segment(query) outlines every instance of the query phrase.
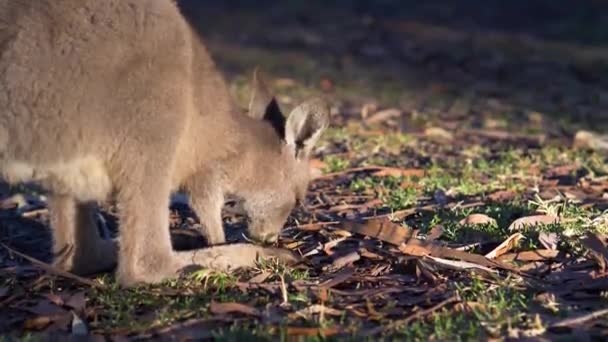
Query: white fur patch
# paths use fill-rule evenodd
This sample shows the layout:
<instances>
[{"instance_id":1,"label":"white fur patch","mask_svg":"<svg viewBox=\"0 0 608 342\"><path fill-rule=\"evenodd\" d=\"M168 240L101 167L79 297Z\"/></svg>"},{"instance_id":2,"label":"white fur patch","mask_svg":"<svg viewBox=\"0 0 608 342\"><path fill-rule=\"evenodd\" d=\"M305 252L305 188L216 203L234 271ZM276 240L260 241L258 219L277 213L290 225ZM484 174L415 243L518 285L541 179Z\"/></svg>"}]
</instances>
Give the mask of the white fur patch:
<instances>
[{"instance_id":1,"label":"white fur patch","mask_svg":"<svg viewBox=\"0 0 608 342\"><path fill-rule=\"evenodd\" d=\"M105 199L111 190L111 182L106 169L102 161L93 157L89 156L61 163L42 165L34 165L20 161L9 161L4 163L1 172L3 177L10 183L29 182L36 182L54 192L73 195L76 199L83 201L92 201Z\"/></svg>"}]
</instances>

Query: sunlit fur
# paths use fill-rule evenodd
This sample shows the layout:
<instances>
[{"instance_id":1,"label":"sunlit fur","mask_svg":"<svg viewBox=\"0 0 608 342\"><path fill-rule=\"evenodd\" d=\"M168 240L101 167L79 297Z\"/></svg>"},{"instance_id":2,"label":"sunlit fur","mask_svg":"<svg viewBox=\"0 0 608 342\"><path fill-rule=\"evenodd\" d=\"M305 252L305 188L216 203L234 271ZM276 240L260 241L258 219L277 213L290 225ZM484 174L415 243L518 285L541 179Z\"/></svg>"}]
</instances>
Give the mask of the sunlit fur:
<instances>
[{"instance_id":1,"label":"sunlit fur","mask_svg":"<svg viewBox=\"0 0 608 342\"><path fill-rule=\"evenodd\" d=\"M239 111L230 97L225 82L210 57L201 39L190 27L171 0L0 0L0 175L12 183L34 181L49 190L56 267L82 274L97 272L112 267L118 262L117 275L122 285L157 282L176 275L177 271L192 264L223 270L251 266L258 255L293 260L294 256L285 250L248 244L221 245L188 252L173 252L168 229L169 198L172 191L180 189L190 194L192 206L201 220L202 233L212 245L225 241L220 212L226 194L242 198L249 215L251 236L271 242L283 226L289 213L308 185L308 157L313 146L328 123L328 108L322 101L313 99L295 108L283 124L283 130L263 115L264 106L253 106L248 115ZM95 201L115 199L119 208L119 242L103 240L97 234L92 213ZM253 96L256 104L273 101L256 75Z\"/></svg>"}]
</instances>

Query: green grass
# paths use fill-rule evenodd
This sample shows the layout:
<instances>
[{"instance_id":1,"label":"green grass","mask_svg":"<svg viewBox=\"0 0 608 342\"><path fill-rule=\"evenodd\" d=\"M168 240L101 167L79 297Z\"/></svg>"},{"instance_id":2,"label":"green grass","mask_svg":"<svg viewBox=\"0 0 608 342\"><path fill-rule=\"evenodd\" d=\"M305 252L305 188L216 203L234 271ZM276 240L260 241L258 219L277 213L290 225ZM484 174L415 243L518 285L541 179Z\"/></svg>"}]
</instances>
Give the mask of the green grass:
<instances>
[{"instance_id":1,"label":"green grass","mask_svg":"<svg viewBox=\"0 0 608 342\"><path fill-rule=\"evenodd\" d=\"M531 323L525 313L529 306L530 296L524 292L513 287L514 283L510 280L506 280L501 284L490 284L480 278L473 276L470 281L456 283L454 287L456 292L464 304L458 311L443 309L433 314L424 320L418 320L410 325L404 326L396 331L396 337L411 340L427 340L472 341L507 335L510 328L517 326L527 326Z\"/></svg>"},{"instance_id":2,"label":"green grass","mask_svg":"<svg viewBox=\"0 0 608 342\"><path fill-rule=\"evenodd\" d=\"M323 172L328 173L339 172L344 170L347 169L350 164L349 160L334 156L329 156L325 157L323 161L325 162L327 166L323 169Z\"/></svg>"},{"instance_id":3,"label":"green grass","mask_svg":"<svg viewBox=\"0 0 608 342\"><path fill-rule=\"evenodd\" d=\"M88 306L98 306L103 308L96 322L92 323L92 328L106 331L114 329L126 329L132 331L142 332L153 327L165 326L178 321L193 318L203 318L209 316L208 308L211 301L224 302L252 302L258 305L264 305L273 302L274 298L258 291L243 292L237 287L237 282L244 281L261 272L270 273L265 282L272 282L281 281L289 283L293 281L309 279L308 269L296 269L274 260L260 260L257 267L244 273L238 274L231 274L203 269L195 271L181 278L168 281L158 285L141 287L130 289L121 289L112 277L106 276L98 278L101 283L107 285L107 289L91 289L89 295L92 299ZM312 300L304 293L288 292L288 300L295 308L304 307ZM238 327L234 327L232 332L228 330L229 335L238 331Z\"/></svg>"}]
</instances>

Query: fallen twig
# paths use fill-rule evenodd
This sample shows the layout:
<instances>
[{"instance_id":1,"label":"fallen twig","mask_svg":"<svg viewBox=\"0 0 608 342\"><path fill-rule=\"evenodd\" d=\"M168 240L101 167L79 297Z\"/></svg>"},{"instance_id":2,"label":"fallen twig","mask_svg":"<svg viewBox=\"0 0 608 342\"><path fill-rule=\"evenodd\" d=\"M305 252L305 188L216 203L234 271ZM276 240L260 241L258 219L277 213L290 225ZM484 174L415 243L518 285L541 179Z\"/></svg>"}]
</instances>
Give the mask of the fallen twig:
<instances>
[{"instance_id":1,"label":"fallen twig","mask_svg":"<svg viewBox=\"0 0 608 342\"><path fill-rule=\"evenodd\" d=\"M606 315L608 315L608 309L601 309L578 317L570 318L559 321L551 325L550 328L558 328L573 327L579 325L581 325Z\"/></svg>"},{"instance_id":2,"label":"fallen twig","mask_svg":"<svg viewBox=\"0 0 608 342\"><path fill-rule=\"evenodd\" d=\"M21 217L26 218L31 218L35 217L39 215L47 214L49 210L46 208L39 208L41 209L36 209L28 211L21 213Z\"/></svg>"},{"instance_id":3,"label":"fallen twig","mask_svg":"<svg viewBox=\"0 0 608 342\"><path fill-rule=\"evenodd\" d=\"M468 135L472 135L477 136L488 139L502 141L519 141L523 142L528 145L535 146L539 146L543 144L546 139L546 135L542 134L533 135L523 134L516 134L511 132L499 130L479 129L467 129L462 131L463 134Z\"/></svg>"},{"instance_id":4,"label":"fallen twig","mask_svg":"<svg viewBox=\"0 0 608 342\"><path fill-rule=\"evenodd\" d=\"M364 167L360 167L348 169L341 171L337 172L329 173L316 177L315 180L327 179L352 173L370 171L377 171L385 168L386 167L378 166L366 166Z\"/></svg>"},{"instance_id":5,"label":"fallen twig","mask_svg":"<svg viewBox=\"0 0 608 342\"><path fill-rule=\"evenodd\" d=\"M427 309L419 311L411 315L404 319L400 320L393 321L386 325L375 328L364 333L360 336L367 337L372 336L384 332L398 328L411 322L425 317L448 305L457 303L461 301L460 297L458 295L454 295L435 305Z\"/></svg>"},{"instance_id":6,"label":"fallen twig","mask_svg":"<svg viewBox=\"0 0 608 342\"><path fill-rule=\"evenodd\" d=\"M83 284L100 289L105 289L106 287L104 285L86 278L78 276L72 273L65 271L60 270L50 265L13 249L1 242L0 243L1 246L11 253L17 255L22 258L27 260L34 265L47 272L53 274L76 281Z\"/></svg>"}]
</instances>

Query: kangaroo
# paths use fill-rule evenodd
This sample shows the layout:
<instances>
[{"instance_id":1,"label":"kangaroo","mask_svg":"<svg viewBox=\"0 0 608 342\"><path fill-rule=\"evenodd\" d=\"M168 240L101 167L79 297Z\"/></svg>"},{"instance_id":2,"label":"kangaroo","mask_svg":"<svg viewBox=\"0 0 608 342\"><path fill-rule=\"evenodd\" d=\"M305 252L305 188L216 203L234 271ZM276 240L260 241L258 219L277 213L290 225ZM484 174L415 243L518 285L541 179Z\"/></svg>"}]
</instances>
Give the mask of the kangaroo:
<instances>
[{"instance_id":1,"label":"kangaroo","mask_svg":"<svg viewBox=\"0 0 608 342\"><path fill-rule=\"evenodd\" d=\"M304 197L310 179L308 161L311 151L329 123L329 108L323 100L314 98L299 104L285 119L258 72L254 72L252 94L248 113L241 111L232 99L225 82L200 37L182 15L174 2L167 0L0 0L0 176L10 183L35 182L48 191L50 223L53 234L53 264L60 269L84 275L116 268L116 280L125 287L158 282L177 276L181 270L193 265L221 270L253 266L257 257L275 257L290 262L297 260L296 255L285 249L246 243L226 244L220 215L225 196L242 198L250 220L249 234L262 242L274 242L296 203ZM194 251L173 251L169 228L169 197L176 190L188 193L194 210L201 221L201 233L212 246ZM103 239L98 234L94 217L95 203L115 199L119 212L119 241Z\"/></svg>"}]
</instances>

